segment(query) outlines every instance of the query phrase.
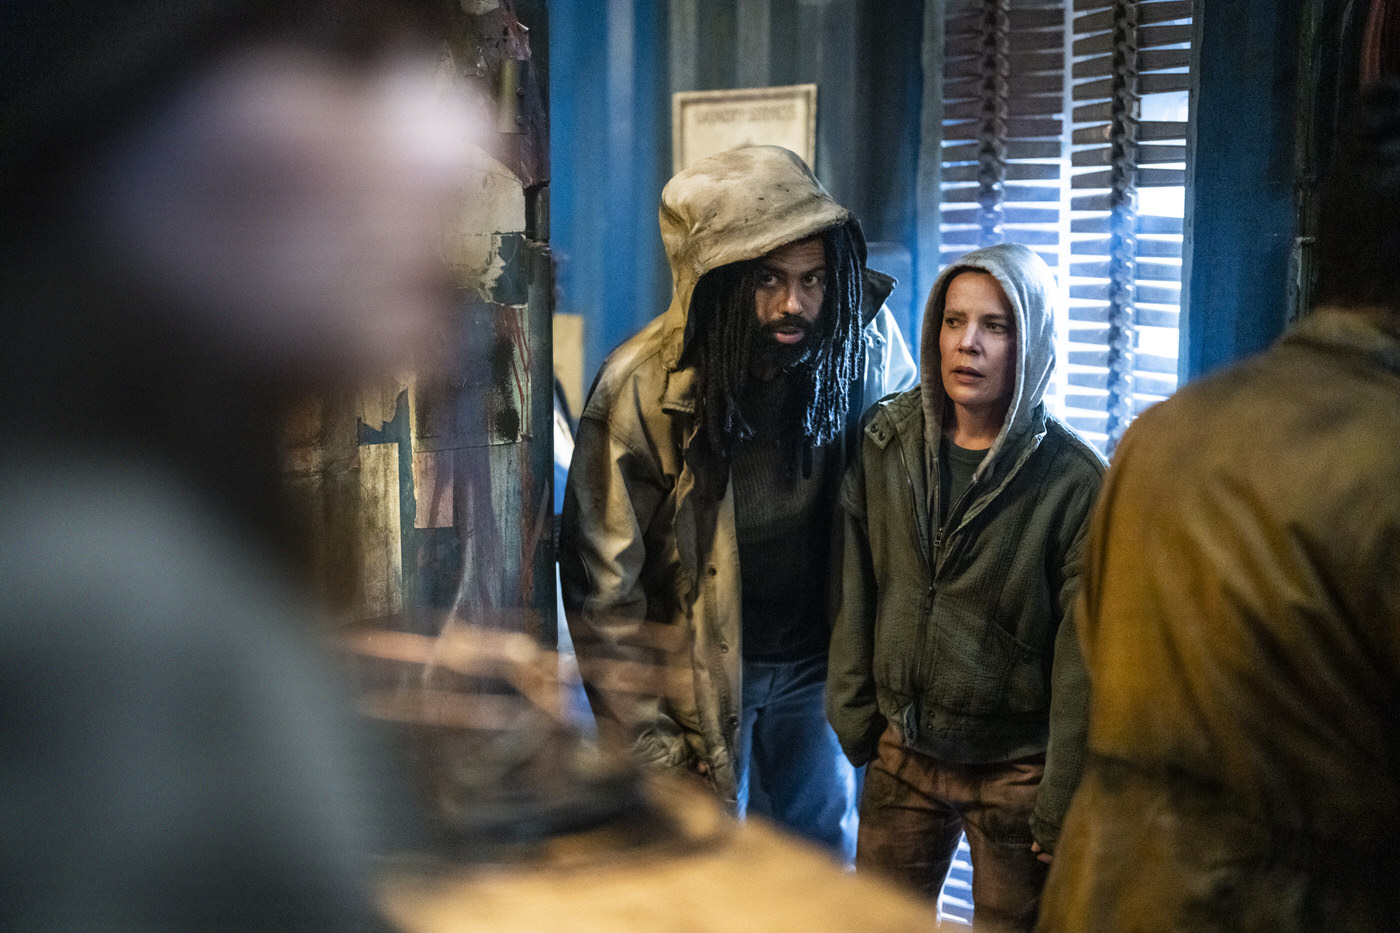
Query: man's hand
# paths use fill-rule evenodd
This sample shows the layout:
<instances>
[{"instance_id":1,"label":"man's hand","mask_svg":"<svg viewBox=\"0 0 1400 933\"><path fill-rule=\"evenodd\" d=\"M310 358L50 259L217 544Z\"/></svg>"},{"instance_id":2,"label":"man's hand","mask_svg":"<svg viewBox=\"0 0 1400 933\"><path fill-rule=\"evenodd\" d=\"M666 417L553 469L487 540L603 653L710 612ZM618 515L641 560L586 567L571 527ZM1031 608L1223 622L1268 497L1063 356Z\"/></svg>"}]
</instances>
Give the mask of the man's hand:
<instances>
[{"instance_id":1,"label":"man's hand","mask_svg":"<svg viewBox=\"0 0 1400 933\"><path fill-rule=\"evenodd\" d=\"M1031 845L1032 852L1035 853L1038 860L1048 865L1052 863L1053 857L1050 853L1043 851L1038 842L1033 841Z\"/></svg>"}]
</instances>

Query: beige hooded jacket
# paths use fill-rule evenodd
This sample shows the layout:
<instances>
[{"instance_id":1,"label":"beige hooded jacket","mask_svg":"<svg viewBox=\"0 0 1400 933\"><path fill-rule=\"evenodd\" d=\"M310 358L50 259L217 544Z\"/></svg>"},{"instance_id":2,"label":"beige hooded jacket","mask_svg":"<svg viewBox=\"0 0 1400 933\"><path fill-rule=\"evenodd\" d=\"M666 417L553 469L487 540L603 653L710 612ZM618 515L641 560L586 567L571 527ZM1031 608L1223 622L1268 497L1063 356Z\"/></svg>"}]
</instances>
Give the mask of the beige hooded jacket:
<instances>
[{"instance_id":1,"label":"beige hooded jacket","mask_svg":"<svg viewBox=\"0 0 1400 933\"><path fill-rule=\"evenodd\" d=\"M740 571L729 470L697 436L700 374L684 354L691 298L700 276L723 265L760 257L780 246L855 220L850 212L834 202L801 160L785 148L745 147L711 157L676 175L663 190L660 224L675 283L669 308L610 355L602 366L581 416L562 514L560 566L566 614L594 711L602 728L622 731L643 761L703 772L726 801L736 799L735 754L741 697ZM867 270L864 291L865 380L851 389L850 431L855 431L864 406L915 381L914 364L883 300L894 281Z\"/></svg>"}]
</instances>

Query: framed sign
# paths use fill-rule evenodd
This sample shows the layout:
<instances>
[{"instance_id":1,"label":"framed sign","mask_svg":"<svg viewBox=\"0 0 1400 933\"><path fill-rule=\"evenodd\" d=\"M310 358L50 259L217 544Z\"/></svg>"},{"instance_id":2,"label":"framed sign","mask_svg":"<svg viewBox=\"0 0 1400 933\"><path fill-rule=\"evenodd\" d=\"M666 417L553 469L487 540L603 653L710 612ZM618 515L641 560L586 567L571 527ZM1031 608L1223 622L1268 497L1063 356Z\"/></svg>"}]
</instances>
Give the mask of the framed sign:
<instances>
[{"instance_id":1,"label":"framed sign","mask_svg":"<svg viewBox=\"0 0 1400 933\"><path fill-rule=\"evenodd\" d=\"M708 91L677 92L673 94L673 172L682 170L701 158L741 145L764 144L780 145L797 153L815 172L816 84L803 84L777 87Z\"/></svg>"}]
</instances>

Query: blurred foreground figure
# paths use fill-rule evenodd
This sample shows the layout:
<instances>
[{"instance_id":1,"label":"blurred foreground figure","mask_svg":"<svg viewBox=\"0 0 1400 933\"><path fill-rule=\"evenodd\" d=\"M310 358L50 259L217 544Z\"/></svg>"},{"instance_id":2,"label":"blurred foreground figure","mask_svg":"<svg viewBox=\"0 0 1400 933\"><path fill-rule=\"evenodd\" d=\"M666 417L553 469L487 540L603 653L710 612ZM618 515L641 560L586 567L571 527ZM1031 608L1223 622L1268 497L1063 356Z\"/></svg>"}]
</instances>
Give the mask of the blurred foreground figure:
<instances>
[{"instance_id":1,"label":"blurred foreground figure","mask_svg":"<svg viewBox=\"0 0 1400 933\"><path fill-rule=\"evenodd\" d=\"M17 2L0 10L3 83L0 381L5 419L0 491L0 929L356 929L372 920L366 863L381 825L375 770L322 656L280 521L277 430L286 406L308 394L352 387L409 362L446 310L450 284L439 255L442 211L461 192L471 121L466 103L443 94L424 12L408 2Z\"/></svg>"},{"instance_id":2,"label":"blurred foreground figure","mask_svg":"<svg viewBox=\"0 0 1400 933\"><path fill-rule=\"evenodd\" d=\"M1395 288L1400 261L1400 86L1391 84L1366 93L1322 195L1317 246L1317 308L1268 352L1184 389L1137 420L1119 447L1095 517L1083 586L1082 640L1091 679L1090 754L1045 890L1040 929L1060 931L1326 931L1395 929L1400 910L1396 879L1400 872L1400 627L1400 301Z\"/></svg>"}]
</instances>

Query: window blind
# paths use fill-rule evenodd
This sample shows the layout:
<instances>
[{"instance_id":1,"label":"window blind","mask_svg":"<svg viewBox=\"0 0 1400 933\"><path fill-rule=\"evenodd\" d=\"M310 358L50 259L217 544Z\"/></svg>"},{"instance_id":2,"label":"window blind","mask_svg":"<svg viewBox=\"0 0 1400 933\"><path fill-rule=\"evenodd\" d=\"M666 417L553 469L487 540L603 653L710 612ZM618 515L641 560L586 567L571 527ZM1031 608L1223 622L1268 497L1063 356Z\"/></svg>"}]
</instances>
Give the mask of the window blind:
<instances>
[{"instance_id":1,"label":"window blind","mask_svg":"<svg viewBox=\"0 0 1400 933\"><path fill-rule=\"evenodd\" d=\"M1110 453L1136 413L1171 394L1177 386L1177 370L1192 3L1188 0L1075 0L1071 75L1073 104L1068 363L1068 388L1064 401L1066 419Z\"/></svg>"},{"instance_id":2,"label":"window blind","mask_svg":"<svg viewBox=\"0 0 1400 933\"><path fill-rule=\"evenodd\" d=\"M978 246L1017 241L1035 249L1057 273L1065 302L1059 337L1060 380L1048 401L1061 416L1109 454L1136 413L1176 389L1192 0L988 0L948 0L945 7L944 109L940 216L941 266Z\"/></svg>"},{"instance_id":3,"label":"window blind","mask_svg":"<svg viewBox=\"0 0 1400 933\"><path fill-rule=\"evenodd\" d=\"M1061 242L1060 223L1064 183L1063 136L1064 86L1064 0L992 0L949 0L946 6L946 42L940 226L941 264L945 265L971 249L1003 242L1020 242L1037 250L1054 269L1060 265Z\"/></svg>"}]
</instances>

